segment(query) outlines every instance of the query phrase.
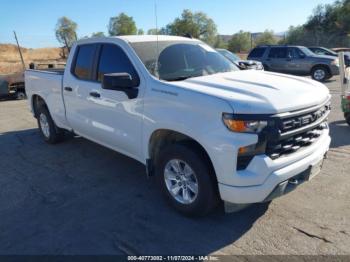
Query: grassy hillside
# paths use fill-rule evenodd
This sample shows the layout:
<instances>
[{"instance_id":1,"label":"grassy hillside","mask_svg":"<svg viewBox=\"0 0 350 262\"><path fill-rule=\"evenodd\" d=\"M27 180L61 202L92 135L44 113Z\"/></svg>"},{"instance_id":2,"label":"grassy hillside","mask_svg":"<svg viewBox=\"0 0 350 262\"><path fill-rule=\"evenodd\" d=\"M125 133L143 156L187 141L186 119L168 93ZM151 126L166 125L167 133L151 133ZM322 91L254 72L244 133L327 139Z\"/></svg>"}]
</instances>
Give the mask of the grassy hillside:
<instances>
[{"instance_id":1,"label":"grassy hillside","mask_svg":"<svg viewBox=\"0 0 350 262\"><path fill-rule=\"evenodd\" d=\"M14 73L22 71L22 67L20 57L18 50L16 46L11 44L0 44L0 74L7 74ZM41 63L46 63L61 62L63 61L60 56L61 48L43 48L33 49L21 48L25 62L28 68L28 64L32 62Z\"/></svg>"}]
</instances>

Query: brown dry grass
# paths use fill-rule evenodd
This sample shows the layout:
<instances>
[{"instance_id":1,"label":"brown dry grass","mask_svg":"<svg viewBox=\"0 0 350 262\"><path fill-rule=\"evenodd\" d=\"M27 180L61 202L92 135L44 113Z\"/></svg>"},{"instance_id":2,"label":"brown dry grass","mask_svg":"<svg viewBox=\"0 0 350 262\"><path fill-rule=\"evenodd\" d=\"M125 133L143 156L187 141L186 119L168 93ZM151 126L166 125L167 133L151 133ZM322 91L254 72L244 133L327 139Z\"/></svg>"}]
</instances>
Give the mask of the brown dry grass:
<instances>
[{"instance_id":1,"label":"brown dry grass","mask_svg":"<svg viewBox=\"0 0 350 262\"><path fill-rule=\"evenodd\" d=\"M17 47L11 44L0 44L0 74L9 74L18 72L22 71L22 66L19 53ZM32 62L41 63L46 63L63 62L60 56L61 48L43 48L33 49L21 48L26 65Z\"/></svg>"}]
</instances>

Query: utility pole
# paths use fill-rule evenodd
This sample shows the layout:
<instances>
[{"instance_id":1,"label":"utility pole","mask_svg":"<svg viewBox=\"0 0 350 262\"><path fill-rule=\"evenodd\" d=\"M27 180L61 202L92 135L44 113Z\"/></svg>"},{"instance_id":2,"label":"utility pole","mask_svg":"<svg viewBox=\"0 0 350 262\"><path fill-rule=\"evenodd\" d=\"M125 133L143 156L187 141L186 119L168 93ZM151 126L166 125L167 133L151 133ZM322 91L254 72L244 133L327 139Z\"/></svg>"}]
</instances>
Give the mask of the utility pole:
<instances>
[{"instance_id":1,"label":"utility pole","mask_svg":"<svg viewBox=\"0 0 350 262\"><path fill-rule=\"evenodd\" d=\"M17 36L15 31L12 32L14 32L14 36L17 44L18 50L20 55L23 68L24 72L26 69L26 68L22 53L18 40Z\"/></svg>"},{"instance_id":2,"label":"utility pole","mask_svg":"<svg viewBox=\"0 0 350 262\"><path fill-rule=\"evenodd\" d=\"M253 34L252 33L250 34L251 38L250 36L251 40L251 49L253 49Z\"/></svg>"},{"instance_id":3,"label":"utility pole","mask_svg":"<svg viewBox=\"0 0 350 262\"><path fill-rule=\"evenodd\" d=\"M63 36L65 43L66 47L68 51L69 53L70 51L70 45L69 47L68 42L66 36L65 35Z\"/></svg>"}]
</instances>

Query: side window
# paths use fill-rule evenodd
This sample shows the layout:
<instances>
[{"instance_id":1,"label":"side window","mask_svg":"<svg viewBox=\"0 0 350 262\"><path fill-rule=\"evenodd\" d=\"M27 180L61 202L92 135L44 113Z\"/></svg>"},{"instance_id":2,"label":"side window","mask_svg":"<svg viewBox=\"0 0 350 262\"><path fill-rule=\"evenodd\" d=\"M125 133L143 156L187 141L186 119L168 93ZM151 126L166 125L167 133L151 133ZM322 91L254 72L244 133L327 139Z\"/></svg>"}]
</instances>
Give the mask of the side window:
<instances>
[{"instance_id":1,"label":"side window","mask_svg":"<svg viewBox=\"0 0 350 262\"><path fill-rule=\"evenodd\" d=\"M254 49L253 49L249 55L249 57L257 58L261 58L264 54L266 50L266 48L256 48Z\"/></svg>"},{"instance_id":2,"label":"side window","mask_svg":"<svg viewBox=\"0 0 350 262\"><path fill-rule=\"evenodd\" d=\"M129 73L133 80L135 87L139 85L139 78L135 69L131 62L123 50L119 47L113 44L104 44L101 51L100 56L97 73L98 82L102 82L104 74L115 73Z\"/></svg>"},{"instance_id":3,"label":"side window","mask_svg":"<svg viewBox=\"0 0 350 262\"><path fill-rule=\"evenodd\" d=\"M299 48L294 48L295 58L300 58L305 57L304 51L303 53Z\"/></svg>"},{"instance_id":4,"label":"side window","mask_svg":"<svg viewBox=\"0 0 350 262\"><path fill-rule=\"evenodd\" d=\"M96 45L92 44L88 45L83 45L79 46L77 51L74 68L72 73L78 78L84 80L92 80L92 71L95 53L96 47Z\"/></svg>"},{"instance_id":5,"label":"side window","mask_svg":"<svg viewBox=\"0 0 350 262\"><path fill-rule=\"evenodd\" d=\"M320 55L327 55L327 52L325 50L319 49L316 49L312 50L315 54Z\"/></svg>"},{"instance_id":6,"label":"side window","mask_svg":"<svg viewBox=\"0 0 350 262\"><path fill-rule=\"evenodd\" d=\"M287 58L287 48L283 47L275 47L270 49L269 58L275 58L279 59L283 58Z\"/></svg>"}]
</instances>

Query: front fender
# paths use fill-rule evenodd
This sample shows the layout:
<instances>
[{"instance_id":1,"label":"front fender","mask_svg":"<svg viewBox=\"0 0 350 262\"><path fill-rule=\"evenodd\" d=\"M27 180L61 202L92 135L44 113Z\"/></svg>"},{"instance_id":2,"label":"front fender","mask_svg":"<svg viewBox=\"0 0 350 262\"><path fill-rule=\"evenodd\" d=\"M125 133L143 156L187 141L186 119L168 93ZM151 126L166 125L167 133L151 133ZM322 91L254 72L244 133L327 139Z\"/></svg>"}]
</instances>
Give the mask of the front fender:
<instances>
[{"instance_id":1,"label":"front fender","mask_svg":"<svg viewBox=\"0 0 350 262\"><path fill-rule=\"evenodd\" d=\"M187 90L182 90L164 85L163 87L159 87L163 92L148 90L145 95L144 106L143 154L144 163L149 157L149 150L151 135L158 130L171 130L185 135L193 139L201 145L206 151L212 163L217 176L218 183L232 184L232 177L236 169L237 152L239 147L245 146L256 143L258 139L257 136L239 134L239 140L235 133L229 131L222 122L222 113L233 112L232 107L225 101L221 99Z\"/></svg>"}]
</instances>

